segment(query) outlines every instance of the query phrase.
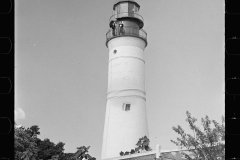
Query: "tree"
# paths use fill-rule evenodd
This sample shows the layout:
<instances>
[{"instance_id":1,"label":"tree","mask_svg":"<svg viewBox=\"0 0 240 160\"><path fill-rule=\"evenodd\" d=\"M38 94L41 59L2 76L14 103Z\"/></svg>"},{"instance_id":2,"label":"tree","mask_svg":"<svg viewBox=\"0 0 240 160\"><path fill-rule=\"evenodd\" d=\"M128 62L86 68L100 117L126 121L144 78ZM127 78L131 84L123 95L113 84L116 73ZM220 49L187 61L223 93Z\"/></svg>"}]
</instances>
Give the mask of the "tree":
<instances>
[{"instance_id":1,"label":"tree","mask_svg":"<svg viewBox=\"0 0 240 160\"><path fill-rule=\"evenodd\" d=\"M34 135L29 133L30 129L26 129L23 127L16 127L16 125L15 124L14 145L14 155L16 160L33 160L37 158L38 148L37 149L36 138L33 136Z\"/></svg>"},{"instance_id":2,"label":"tree","mask_svg":"<svg viewBox=\"0 0 240 160\"><path fill-rule=\"evenodd\" d=\"M96 160L96 158L91 156L88 154L88 149L91 147L89 146L90 147L80 146L82 147L77 147L77 149L78 149L76 153L75 152L71 158L70 156L70 159L75 160L80 160L84 159L89 160Z\"/></svg>"},{"instance_id":3,"label":"tree","mask_svg":"<svg viewBox=\"0 0 240 160\"><path fill-rule=\"evenodd\" d=\"M73 158L74 154L75 153L63 153L63 155L58 159L61 160L70 160L72 156Z\"/></svg>"},{"instance_id":4,"label":"tree","mask_svg":"<svg viewBox=\"0 0 240 160\"><path fill-rule=\"evenodd\" d=\"M56 144L55 147L55 152L58 156L59 154L59 157L63 156L64 151L64 147L65 143L61 142L60 142Z\"/></svg>"},{"instance_id":5,"label":"tree","mask_svg":"<svg viewBox=\"0 0 240 160\"><path fill-rule=\"evenodd\" d=\"M149 147L150 141L147 137L146 134L144 137L140 138L139 139L136 145L138 146L134 149L131 149L130 153L129 151L126 151L125 153L121 151L119 154L122 155L120 156L127 155L137 153L143 152L145 151L149 151L153 150Z\"/></svg>"},{"instance_id":6,"label":"tree","mask_svg":"<svg viewBox=\"0 0 240 160\"><path fill-rule=\"evenodd\" d=\"M192 117L190 113L187 111L186 113L187 117L186 121L189 123L190 129L197 135L193 136L185 133L181 126L173 127L173 130L179 134L180 136L176 141L172 140L170 141L179 146L182 148L188 149L190 154L182 152L182 153L185 157L188 160L214 160L218 158L219 157L225 158L225 142L224 144L225 138L225 119L222 115L222 123L220 124L214 120L210 120L208 116L205 116L207 117L201 119L202 124L203 128L203 131L198 127L194 124L197 120L196 118ZM214 127L210 127L213 122Z\"/></svg>"},{"instance_id":7,"label":"tree","mask_svg":"<svg viewBox=\"0 0 240 160\"><path fill-rule=\"evenodd\" d=\"M52 156L55 155L55 151L54 149L55 145L54 143L50 141L51 140L47 138L42 141L40 140L38 143L39 150L40 150L38 154L39 159L43 159L43 160L47 159L51 159Z\"/></svg>"},{"instance_id":8,"label":"tree","mask_svg":"<svg viewBox=\"0 0 240 160\"><path fill-rule=\"evenodd\" d=\"M38 141L37 145L39 149L38 156L39 159L43 159L43 160L47 159L51 159L53 155L59 155L59 158L60 160L63 155L64 147L65 144L62 142L60 142L56 144L50 141L50 139L46 138L43 141L41 140Z\"/></svg>"},{"instance_id":9,"label":"tree","mask_svg":"<svg viewBox=\"0 0 240 160\"><path fill-rule=\"evenodd\" d=\"M36 125L35 125L31 126L31 127L26 129L26 132L31 136L29 137L36 138L37 138L37 135L40 135L40 130L39 132L40 128Z\"/></svg>"},{"instance_id":10,"label":"tree","mask_svg":"<svg viewBox=\"0 0 240 160\"><path fill-rule=\"evenodd\" d=\"M31 126L31 127L26 129L25 127L16 127L16 122L15 125L15 130L14 139L15 137L14 144L14 151L15 159L18 160L36 160L41 159L45 160L53 158L51 157L57 155L59 156L59 160L63 160L61 156L64 156L63 150L64 152L64 145L66 145L62 142L55 144L48 139L47 138L43 140L42 140L37 137L40 133L40 128L36 125Z\"/></svg>"},{"instance_id":11,"label":"tree","mask_svg":"<svg viewBox=\"0 0 240 160\"><path fill-rule=\"evenodd\" d=\"M14 147L14 155L16 160L46 160L54 158L54 157L59 160L72 160L70 159L80 160L84 159L89 160L96 160L96 158L89 155L88 152L89 147L82 146L77 148L78 149L76 153L64 153L64 147L65 143L61 142L59 142L56 144L50 141L50 139L46 138L42 140L37 137L40 133L40 128L36 125L31 126L31 127L26 129L25 127L17 127L17 125L15 122Z\"/></svg>"},{"instance_id":12,"label":"tree","mask_svg":"<svg viewBox=\"0 0 240 160\"><path fill-rule=\"evenodd\" d=\"M137 145L137 148L135 148L135 152L149 151L153 150L149 147L150 143L150 140L148 139L146 135L145 136L139 139L136 145Z\"/></svg>"}]
</instances>

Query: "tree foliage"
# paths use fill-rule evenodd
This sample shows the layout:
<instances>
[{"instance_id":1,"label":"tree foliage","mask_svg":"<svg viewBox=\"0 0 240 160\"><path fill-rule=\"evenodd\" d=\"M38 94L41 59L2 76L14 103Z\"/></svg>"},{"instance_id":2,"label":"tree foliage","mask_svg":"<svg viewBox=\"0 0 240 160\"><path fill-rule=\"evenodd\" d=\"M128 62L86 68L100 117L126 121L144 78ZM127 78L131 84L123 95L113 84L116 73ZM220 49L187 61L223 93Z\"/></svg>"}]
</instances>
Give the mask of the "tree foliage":
<instances>
[{"instance_id":1,"label":"tree foliage","mask_svg":"<svg viewBox=\"0 0 240 160\"><path fill-rule=\"evenodd\" d=\"M161 153L161 157L157 160L187 160L182 156L184 155L179 152L174 152L176 153L172 152L163 152L165 153Z\"/></svg>"},{"instance_id":2,"label":"tree foliage","mask_svg":"<svg viewBox=\"0 0 240 160\"><path fill-rule=\"evenodd\" d=\"M14 151L15 159L18 160L37 160L41 159L45 160L50 159L53 157L51 156L59 155L60 159L63 154L65 144L62 142L55 144L48 139L41 140L36 136L40 135L40 128L36 125L31 126L30 128L20 127L16 127L16 123L15 125L14 144Z\"/></svg>"},{"instance_id":3,"label":"tree foliage","mask_svg":"<svg viewBox=\"0 0 240 160\"><path fill-rule=\"evenodd\" d=\"M76 153L64 153L64 147L65 143L61 142L55 143L50 141L50 139L46 138L43 140L40 139L36 136L40 135L40 128L36 125L34 125L29 128L21 127L17 127L15 123L15 133L14 138L15 136L14 145L14 150L15 160L46 160L51 159L54 157L59 157L56 159L61 160L80 160L84 159L89 160L96 160L96 158L89 155L88 152L89 147L82 146L77 148L78 149Z\"/></svg>"},{"instance_id":4,"label":"tree foliage","mask_svg":"<svg viewBox=\"0 0 240 160\"><path fill-rule=\"evenodd\" d=\"M89 160L96 160L96 158L91 156L88 154L88 149L89 151L90 145L89 147L81 146L82 147L77 147L77 149L78 149L76 153L74 153L72 157L69 159L74 160L80 160L84 159Z\"/></svg>"},{"instance_id":5,"label":"tree foliage","mask_svg":"<svg viewBox=\"0 0 240 160\"><path fill-rule=\"evenodd\" d=\"M191 131L192 129L195 135L193 136L190 134L185 133L182 127L178 125L177 127L173 127L173 130L181 136L175 141L173 140L170 141L172 142L178 146L189 150L190 154L185 153L181 153L185 156L186 159L191 160L198 160L202 159L207 160L214 160L218 158L216 157L225 157L225 142L224 144L225 138L225 119L222 115L222 123L220 124L214 120L210 120L208 116L205 116L207 117L201 119L203 130L202 130L194 124L197 120L197 119L191 116L191 115L188 111L186 112L187 118L186 120L189 124ZM213 124L213 127L211 127L211 124Z\"/></svg>"},{"instance_id":6,"label":"tree foliage","mask_svg":"<svg viewBox=\"0 0 240 160\"><path fill-rule=\"evenodd\" d=\"M63 153L63 155L58 159L61 160L70 160L72 156L73 158L74 154L75 153Z\"/></svg>"},{"instance_id":7,"label":"tree foliage","mask_svg":"<svg viewBox=\"0 0 240 160\"><path fill-rule=\"evenodd\" d=\"M38 126L32 126L32 128L28 128L26 129L23 127L16 127L15 125L15 132L14 137L15 141L14 142L14 151L15 159L18 160L24 159L25 160L33 160L37 158L38 151L39 151L37 146L36 139L37 135L41 133L38 132L39 129Z\"/></svg>"},{"instance_id":8,"label":"tree foliage","mask_svg":"<svg viewBox=\"0 0 240 160\"><path fill-rule=\"evenodd\" d=\"M137 147L135 149L131 149L131 151L122 152L124 151L122 151L119 153L121 156L128 155L136 153L138 153L146 151L150 151L152 150L149 145L150 145L150 141L147 137L146 134L144 137L140 138L139 139L136 145Z\"/></svg>"},{"instance_id":9,"label":"tree foliage","mask_svg":"<svg viewBox=\"0 0 240 160\"><path fill-rule=\"evenodd\" d=\"M51 140L47 138L43 140L38 139L38 142L37 142L39 150L38 154L38 158L41 159L45 160L46 159L50 159L55 155L59 155L60 159L62 157L64 149L64 145L66 145L62 142L58 142L60 143L54 144L54 143L50 141Z\"/></svg>"}]
</instances>

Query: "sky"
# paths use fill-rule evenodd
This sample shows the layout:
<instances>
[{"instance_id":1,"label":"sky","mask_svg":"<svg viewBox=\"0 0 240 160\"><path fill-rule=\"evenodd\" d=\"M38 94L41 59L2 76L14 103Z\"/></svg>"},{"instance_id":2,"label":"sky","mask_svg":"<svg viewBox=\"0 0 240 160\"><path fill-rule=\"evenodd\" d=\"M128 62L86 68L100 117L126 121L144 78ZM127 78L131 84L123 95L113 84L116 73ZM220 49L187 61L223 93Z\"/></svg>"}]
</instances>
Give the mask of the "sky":
<instances>
[{"instance_id":1,"label":"sky","mask_svg":"<svg viewBox=\"0 0 240 160\"><path fill-rule=\"evenodd\" d=\"M22 0L16 1L15 8L15 108L15 119L18 125L29 127L33 125L39 125L41 133L39 137L43 139L48 138L55 143L64 142L65 153L74 153L80 145L91 146L89 153L100 160L101 154L106 105L108 68L108 49L105 44L106 34L109 29L109 19L113 13L112 8L115 0ZM150 146L155 150L156 143L160 145L162 149L170 150L179 148L169 141L174 140L179 136L172 130L173 126L181 125L187 133L192 133L186 121L186 110L198 119L197 124L201 124L201 118L207 115L211 118L220 122L221 116L225 114L224 89L224 0L136 0L140 6L139 14L144 18L144 29L147 33L148 45L145 50L145 83L147 115L150 141Z\"/></svg>"}]
</instances>

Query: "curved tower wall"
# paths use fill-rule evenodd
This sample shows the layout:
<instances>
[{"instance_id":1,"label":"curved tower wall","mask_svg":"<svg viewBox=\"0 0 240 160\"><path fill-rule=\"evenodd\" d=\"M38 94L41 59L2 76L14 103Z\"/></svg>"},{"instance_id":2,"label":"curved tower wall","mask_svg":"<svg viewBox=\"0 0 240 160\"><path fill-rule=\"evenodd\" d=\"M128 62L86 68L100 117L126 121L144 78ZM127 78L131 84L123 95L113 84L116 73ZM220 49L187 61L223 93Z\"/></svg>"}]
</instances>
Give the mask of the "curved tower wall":
<instances>
[{"instance_id":1,"label":"curved tower wall","mask_svg":"<svg viewBox=\"0 0 240 160\"><path fill-rule=\"evenodd\" d=\"M148 131L146 109L146 95L145 91L144 68L145 64L144 55L144 51L146 44L141 38L139 38L128 36L120 37L112 39L108 42L109 54L108 77L108 85L107 102L104 132L102 152L102 159L110 158L114 157L118 157L121 151L125 152L135 148L137 143L138 139L146 135L148 138ZM125 110L125 104L130 104L130 110Z\"/></svg>"}]
</instances>

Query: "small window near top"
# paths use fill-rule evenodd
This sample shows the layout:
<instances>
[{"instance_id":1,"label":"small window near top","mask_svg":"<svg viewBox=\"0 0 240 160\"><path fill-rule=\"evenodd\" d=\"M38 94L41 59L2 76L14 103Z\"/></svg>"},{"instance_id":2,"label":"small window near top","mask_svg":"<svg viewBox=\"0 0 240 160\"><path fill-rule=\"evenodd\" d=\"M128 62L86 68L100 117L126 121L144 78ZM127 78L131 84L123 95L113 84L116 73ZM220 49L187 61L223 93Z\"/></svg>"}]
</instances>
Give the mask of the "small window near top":
<instances>
[{"instance_id":1,"label":"small window near top","mask_svg":"<svg viewBox=\"0 0 240 160\"><path fill-rule=\"evenodd\" d=\"M127 103L125 104L124 105L124 109L123 107L124 111L130 111L130 106L132 105Z\"/></svg>"}]
</instances>

